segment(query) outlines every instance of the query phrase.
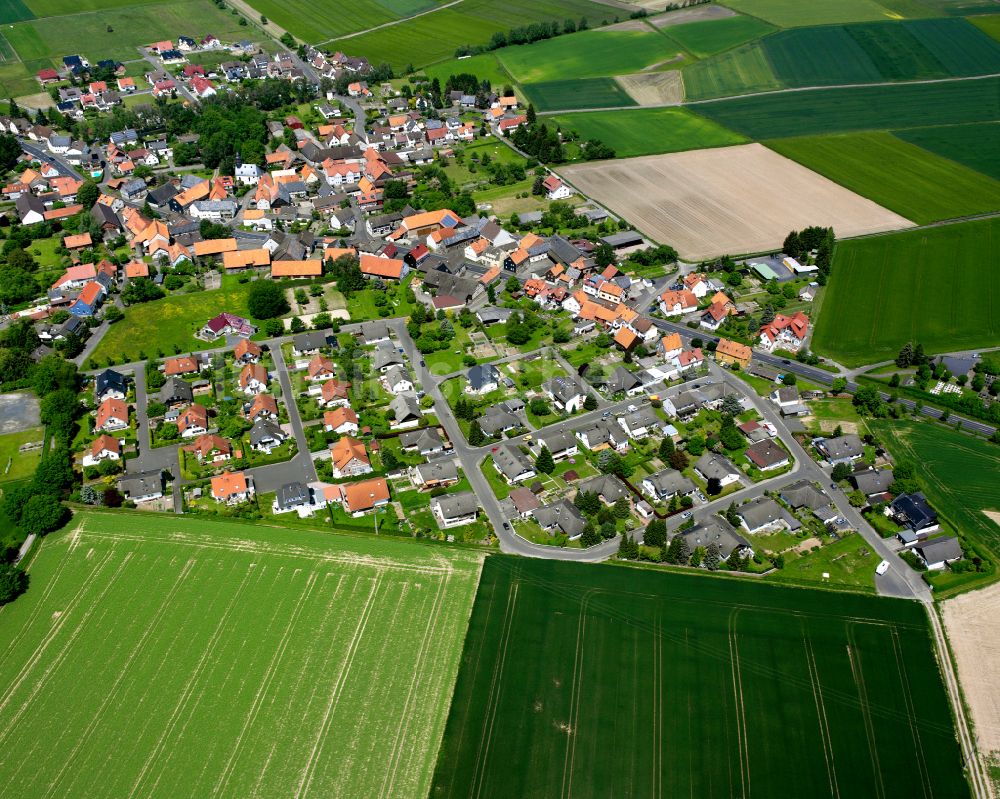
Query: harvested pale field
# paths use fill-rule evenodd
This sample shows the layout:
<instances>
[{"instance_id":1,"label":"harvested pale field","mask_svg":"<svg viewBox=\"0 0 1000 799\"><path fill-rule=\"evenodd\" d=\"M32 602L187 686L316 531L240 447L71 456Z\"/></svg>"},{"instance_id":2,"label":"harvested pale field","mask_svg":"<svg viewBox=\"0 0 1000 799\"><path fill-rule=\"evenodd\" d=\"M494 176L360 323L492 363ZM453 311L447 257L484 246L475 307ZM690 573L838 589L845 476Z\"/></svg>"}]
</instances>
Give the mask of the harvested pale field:
<instances>
[{"instance_id":1,"label":"harvested pale field","mask_svg":"<svg viewBox=\"0 0 1000 799\"><path fill-rule=\"evenodd\" d=\"M643 19L631 19L598 29L604 31L648 31L648 27L645 23Z\"/></svg>"},{"instance_id":2,"label":"harvested pale field","mask_svg":"<svg viewBox=\"0 0 1000 799\"><path fill-rule=\"evenodd\" d=\"M663 28L686 23L719 19L735 16L736 12L726 7L715 5L706 5L672 11L650 18L648 21L658 28ZM641 0L635 4L650 10L662 5L662 0Z\"/></svg>"},{"instance_id":3,"label":"harvested pale field","mask_svg":"<svg viewBox=\"0 0 1000 799\"><path fill-rule=\"evenodd\" d=\"M683 82L680 70L671 70L663 72L645 72L631 75L617 76L615 79L624 90L641 106L649 106L682 103L684 96Z\"/></svg>"},{"instance_id":4,"label":"harvested pale field","mask_svg":"<svg viewBox=\"0 0 1000 799\"><path fill-rule=\"evenodd\" d=\"M997 688L1000 683L1000 583L947 600L941 606L944 623L957 666L959 679L967 706L970 710L980 756L987 763L1000 757L1000 692ZM1000 514L994 512L987 514L1000 524ZM991 785L993 796L998 796L996 785Z\"/></svg>"},{"instance_id":5,"label":"harvested pale field","mask_svg":"<svg viewBox=\"0 0 1000 799\"><path fill-rule=\"evenodd\" d=\"M832 226L840 237L911 227L913 223L756 143L743 145L575 165L565 168L562 173L574 186L634 224L642 232L656 241L673 245L686 259L700 260L721 255L763 252L778 249L789 231L812 225Z\"/></svg>"}]
</instances>

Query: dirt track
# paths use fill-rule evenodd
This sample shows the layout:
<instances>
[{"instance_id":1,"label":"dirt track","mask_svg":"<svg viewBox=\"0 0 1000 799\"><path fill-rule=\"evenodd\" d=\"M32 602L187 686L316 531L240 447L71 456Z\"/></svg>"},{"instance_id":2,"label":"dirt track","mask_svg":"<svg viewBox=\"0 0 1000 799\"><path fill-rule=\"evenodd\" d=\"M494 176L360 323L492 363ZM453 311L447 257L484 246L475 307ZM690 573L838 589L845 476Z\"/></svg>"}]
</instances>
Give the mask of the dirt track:
<instances>
[{"instance_id":1,"label":"dirt track","mask_svg":"<svg viewBox=\"0 0 1000 799\"><path fill-rule=\"evenodd\" d=\"M913 227L913 223L758 144L744 145L574 165L560 171L576 188L636 225L639 230L659 242L672 244L686 260L701 260L719 255L764 252L779 249L788 231L812 225L832 226L840 237Z\"/></svg>"},{"instance_id":2,"label":"dirt track","mask_svg":"<svg viewBox=\"0 0 1000 799\"><path fill-rule=\"evenodd\" d=\"M1000 583L987 588L961 595L942 604L941 611L955 661L966 704L970 711L980 756L985 760L1000 757L1000 649ZM996 786L991 785L990 790L994 799L998 796Z\"/></svg>"}]
</instances>

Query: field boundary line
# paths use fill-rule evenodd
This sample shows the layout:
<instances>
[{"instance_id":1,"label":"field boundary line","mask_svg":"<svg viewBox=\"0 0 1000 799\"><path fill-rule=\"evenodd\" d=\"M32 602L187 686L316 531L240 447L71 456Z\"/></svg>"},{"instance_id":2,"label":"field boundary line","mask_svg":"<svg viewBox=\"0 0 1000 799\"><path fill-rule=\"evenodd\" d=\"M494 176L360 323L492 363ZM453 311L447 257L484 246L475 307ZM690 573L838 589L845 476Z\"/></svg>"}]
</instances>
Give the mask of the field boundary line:
<instances>
[{"instance_id":1,"label":"field boundary line","mask_svg":"<svg viewBox=\"0 0 1000 799\"><path fill-rule=\"evenodd\" d=\"M15 692L41 659L46 650L65 625L67 619L75 610L80 600L115 554L113 549L107 552L88 577L84 579L80 587L60 613L59 617L39 644L32 655L22 668L18 675L7 687L0 699L0 714L4 710ZM0 743L6 738L7 729L0 736Z\"/></svg>"},{"instance_id":2,"label":"field boundary line","mask_svg":"<svg viewBox=\"0 0 1000 799\"><path fill-rule=\"evenodd\" d=\"M405 722L398 725L390 759L392 772L388 771L379 792L380 799L384 796L393 797L392 791L400 763L402 759L403 745L409 732L411 715L410 710L413 700L414 690L422 673L428 649L428 644L437 628L442 605L441 601L446 592L447 585L452 575L448 574L439 583L433 606L414 666L406 700L403 707L402 718Z\"/></svg>"},{"instance_id":3,"label":"field boundary line","mask_svg":"<svg viewBox=\"0 0 1000 799\"><path fill-rule=\"evenodd\" d=\"M812 687L813 696L816 707L820 736L827 768L831 794L835 799L839 799L840 795L835 763L832 740L829 729L828 719L823 698L822 687L812 645L806 629L803 628L803 641L805 649L808 670Z\"/></svg>"},{"instance_id":4,"label":"field boundary line","mask_svg":"<svg viewBox=\"0 0 1000 799\"><path fill-rule=\"evenodd\" d=\"M930 781L924 752L914 709L908 676L901 650L898 632L894 629L891 633L891 638L902 690L907 719L914 741L917 757L916 759L925 799L931 799L933 792Z\"/></svg>"},{"instance_id":5,"label":"field boundary line","mask_svg":"<svg viewBox=\"0 0 1000 799\"><path fill-rule=\"evenodd\" d=\"M472 785L470 787L470 796L479 797L485 777L486 761L491 743L494 723L496 717L498 697L502 683L502 675L506 660L507 648L520 586L520 580L511 583L508 592L508 598L501 630L500 647L494 667L487 699L487 711L484 718L481 738L477 753Z\"/></svg>"},{"instance_id":6,"label":"field boundary line","mask_svg":"<svg viewBox=\"0 0 1000 799\"><path fill-rule=\"evenodd\" d=\"M579 715L580 699L582 692L583 668L587 610L589 606L589 602L594 590L588 590L581 598L576 648L574 657L573 680L570 707L570 718L568 723L566 756L564 760L563 783L560 795L568 798L572 793L573 769L575 758L575 747Z\"/></svg>"},{"instance_id":7,"label":"field boundary line","mask_svg":"<svg viewBox=\"0 0 1000 799\"><path fill-rule=\"evenodd\" d=\"M62 557L57 568L45 587L34 609L22 626L21 630L12 638L4 652L0 657L0 661L6 660L23 637L28 629L33 625L56 585L57 585L68 560L68 557ZM41 536L36 552L40 552L46 541L51 539ZM30 566L35 560L32 559L25 571L30 574ZM0 614L8 606L3 604L0 608ZM83 528L82 520L78 525L77 529ZM62 538L57 541L60 543L66 539Z\"/></svg>"},{"instance_id":8,"label":"field boundary line","mask_svg":"<svg viewBox=\"0 0 1000 799\"><path fill-rule=\"evenodd\" d=\"M129 799L133 797L162 750L168 737L173 731L179 717L193 692L203 666L213 652L215 644L221 636L230 616L252 575L259 575L264 572L255 568L256 564L252 564L247 568L243 579L234 593L208 641L187 682L181 692L181 696L155 745L143 765L128 795Z\"/></svg>"},{"instance_id":9,"label":"field boundary line","mask_svg":"<svg viewBox=\"0 0 1000 799\"><path fill-rule=\"evenodd\" d=\"M129 674L129 667L144 647L146 642L153 633L180 587L187 578L197 562L193 558L187 560L173 584L130 652L113 683L106 693L104 698L83 732L77 736L78 740L65 759L61 767L49 783L49 787L42 799L51 795L57 784L79 750L87 741L92 731L97 725L111 701L116 698L117 689Z\"/></svg>"},{"instance_id":10,"label":"field boundary line","mask_svg":"<svg viewBox=\"0 0 1000 799\"><path fill-rule=\"evenodd\" d=\"M342 667L338 674L316 739L306 764L302 778L295 794L296 799L300 799L307 794L315 774L315 766L318 754L321 750L327 728L338 703L359 646L365 631L375 603L375 598L382 584L382 573L375 575L370 593L363 608L361 618L346 652Z\"/></svg>"},{"instance_id":11,"label":"field boundary line","mask_svg":"<svg viewBox=\"0 0 1000 799\"><path fill-rule=\"evenodd\" d=\"M115 584L122 573L125 566L132 557L132 553L127 553L115 572L106 583L92 604L83 615L65 643L50 664L45 669L37 684L31 690L20 708L0 735L0 743L5 741L29 707L37 694L42 691L51 676L62 664L68 655L70 649L99 604ZM58 630L62 629L62 622L69 614L64 612L59 621ZM28 677L27 672L21 679L18 684ZM103 563L107 563L113 551ZM11 694L5 702L9 701Z\"/></svg>"},{"instance_id":12,"label":"field boundary line","mask_svg":"<svg viewBox=\"0 0 1000 799\"><path fill-rule=\"evenodd\" d=\"M311 594L319 576L317 572L312 572L309 576L304 590L294 608L291 617L285 623L285 629L278 646L270 661L260 686L254 697L250 710L238 735L230 755L213 789L213 795L221 796L230 778L232 770L246 733L254 722L275 675L277 665L283 657L291 636L292 631L296 625L307 600Z\"/></svg>"},{"instance_id":13,"label":"field boundary line","mask_svg":"<svg viewBox=\"0 0 1000 799\"><path fill-rule=\"evenodd\" d=\"M853 629L852 625L847 625L847 653L853 678L858 691L859 703L873 767L877 799L885 799L885 789L875 735L867 693L867 688L860 659L860 649L858 655L855 655Z\"/></svg>"},{"instance_id":14,"label":"field boundary line","mask_svg":"<svg viewBox=\"0 0 1000 799\"><path fill-rule=\"evenodd\" d=\"M299 546L291 545L271 546L249 539L229 539L234 546L228 546L222 542L214 542L186 534L177 534L161 537L124 533L108 533L88 531L88 535L103 540L119 543L123 542L136 543L169 543L202 549L254 555L265 555L304 559L317 563L326 563L373 568L382 571L397 571L433 575L447 573L454 570L449 561L445 560L446 565L415 565L363 555L339 555L318 549L312 550Z\"/></svg>"},{"instance_id":15,"label":"field boundary line","mask_svg":"<svg viewBox=\"0 0 1000 799\"><path fill-rule=\"evenodd\" d=\"M740 761L740 774L743 799L748 799L750 791L749 759L744 700L742 688L742 676L740 670L738 644L736 630L736 619L740 608L734 608L730 614L729 621L729 640L733 687L738 740L737 745Z\"/></svg>"},{"instance_id":16,"label":"field boundary line","mask_svg":"<svg viewBox=\"0 0 1000 799\"><path fill-rule=\"evenodd\" d=\"M458 5L465 0L450 0L450 2L431 8L410 16L404 17L362 30L331 38L318 43L315 47L320 47L329 43L353 38L386 28L394 26Z\"/></svg>"}]
</instances>

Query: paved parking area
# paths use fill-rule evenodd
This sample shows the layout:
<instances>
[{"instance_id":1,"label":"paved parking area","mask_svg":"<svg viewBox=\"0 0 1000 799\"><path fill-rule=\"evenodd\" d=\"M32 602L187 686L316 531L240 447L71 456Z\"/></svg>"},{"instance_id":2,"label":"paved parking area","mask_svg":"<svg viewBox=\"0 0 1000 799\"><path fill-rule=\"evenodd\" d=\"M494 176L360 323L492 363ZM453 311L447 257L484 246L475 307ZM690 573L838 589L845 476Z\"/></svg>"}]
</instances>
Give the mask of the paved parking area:
<instances>
[{"instance_id":1,"label":"paved parking area","mask_svg":"<svg viewBox=\"0 0 1000 799\"><path fill-rule=\"evenodd\" d=\"M18 432L39 426L40 422L40 406L38 398L28 392L17 392L13 393L0 394L0 434L5 434Z\"/></svg>"}]
</instances>

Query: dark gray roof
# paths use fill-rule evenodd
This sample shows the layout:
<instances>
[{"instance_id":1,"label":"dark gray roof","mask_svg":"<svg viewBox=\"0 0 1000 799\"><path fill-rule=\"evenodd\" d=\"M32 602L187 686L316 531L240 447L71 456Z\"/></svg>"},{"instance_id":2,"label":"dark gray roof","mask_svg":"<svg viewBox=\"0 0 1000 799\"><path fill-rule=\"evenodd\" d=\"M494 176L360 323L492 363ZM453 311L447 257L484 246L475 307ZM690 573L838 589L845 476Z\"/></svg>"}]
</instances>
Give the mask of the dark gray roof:
<instances>
[{"instance_id":1,"label":"dark gray roof","mask_svg":"<svg viewBox=\"0 0 1000 799\"><path fill-rule=\"evenodd\" d=\"M258 418L251 429L249 435L251 446L255 447L259 444L270 439L283 443L289 436L276 424L270 420Z\"/></svg>"},{"instance_id":2,"label":"dark gray roof","mask_svg":"<svg viewBox=\"0 0 1000 799\"><path fill-rule=\"evenodd\" d=\"M609 391L613 393L622 392L626 392L641 385L641 381L637 376L622 365L618 365L613 374L608 380L606 384Z\"/></svg>"},{"instance_id":3,"label":"dark gray roof","mask_svg":"<svg viewBox=\"0 0 1000 799\"><path fill-rule=\"evenodd\" d=\"M564 404L579 396L586 394L586 390L575 378L559 376L549 379L542 384L542 389L550 394Z\"/></svg>"},{"instance_id":4,"label":"dark gray roof","mask_svg":"<svg viewBox=\"0 0 1000 799\"><path fill-rule=\"evenodd\" d=\"M543 445L547 447L552 454L556 454L576 446L577 444L575 437L567 431L559 430L541 434L536 437L540 447Z\"/></svg>"},{"instance_id":5,"label":"dark gray roof","mask_svg":"<svg viewBox=\"0 0 1000 799\"><path fill-rule=\"evenodd\" d=\"M501 404L489 408L483 413L479 420L482 431L486 434L491 436L497 433L520 426L522 422L517 416Z\"/></svg>"},{"instance_id":6,"label":"dark gray roof","mask_svg":"<svg viewBox=\"0 0 1000 799\"><path fill-rule=\"evenodd\" d=\"M300 482L291 482L280 487L275 495L279 509L288 509L310 504L311 492L309 488Z\"/></svg>"},{"instance_id":7,"label":"dark gray roof","mask_svg":"<svg viewBox=\"0 0 1000 799\"><path fill-rule=\"evenodd\" d=\"M694 491L696 487L694 482L677 470L669 468L643 478L643 483L649 482L658 497L667 497L676 494L683 495Z\"/></svg>"},{"instance_id":8,"label":"dark gray roof","mask_svg":"<svg viewBox=\"0 0 1000 799\"><path fill-rule=\"evenodd\" d=\"M491 364L478 364L471 367L467 373L467 377L470 387L474 390L479 391L485 384L498 382L499 373L495 366Z\"/></svg>"},{"instance_id":9,"label":"dark gray roof","mask_svg":"<svg viewBox=\"0 0 1000 799\"><path fill-rule=\"evenodd\" d=\"M444 447L444 442L437 428L428 427L420 430L405 432L399 435L399 440L402 447L407 449L415 447L422 451L428 451L438 449Z\"/></svg>"},{"instance_id":10,"label":"dark gray roof","mask_svg":"<svg viewBox=\"0 0 1000 799\"><path fill-rule=\"evenodd\" d=\"M537 508L531 512L535 519L543 529L557 528L564 534L572 538L580 536L586 525L586 520L578 509L568 500L564 499L554 503Z\"/></svg>"},{"instance_id":11,"label":"dark gray roof","mask_svg":"<svg viewBox=\"0 0 1000 799\"><path fill-rule=\"evenodd\" d=\"M813 484L805 480L801 480L789 484L780 489L780 497L790 506L796 509L804 507L814 510L828 506L831 501L827 495Z\"/></svg>"},{"instance_id":12,"label":"dark gray roof","mask_svg":"<svg viewBox=\"0 0 1000 799\"><path fill-rule=\"evenodd\" d=\"M396 422L401 422L410 418L421 418L422 414L418 400L414 394L407 393L403 393L395 396L391 402L389 407L395 411L395 418Z\"/></svg>"},{"instance_id":13,"label":"dark gray roof","mask_svg":"<svg viewBox=\"0 0 1000 799\"><path fill-rule=\"evenodd\" d=\"M190 402L193 398L193 390L190 383L178 377L171 377L166 380L159 393L159 397L162 402L181 401L185 401Z\"/></svg>"},{"instance_id":14,"label":"dark gray roof","mask_svg":"<svg viewBox=\"0 0 1000 799\"><path fill-rule=\"evenodd\" d=\"M520 449L513 445L501 445L493 455L494 466L509 480L514 480L524 473L534 473L534 468L530 460Z\"/></svg>"},{"instance_id":15,"label":"dark gray roof","mask_svg":"<svg viewBox=\"0 0 1000 799\"><path fill-rule=\"evenodd\" d=\"M294 336L292 341L294 349L299 352L305 352L320 349L328 345L328 338L330 331L310 331Z\"/></svg>"},{"instance_id":16,"label":"dark gray roof","mask_svg":"<svg viewBox=\"0 0 1000 799\"><path fill-rule=\"evenodd\" d=\"M868 496L887 492L894 481L894 472L889 469L868 469L851 474L850 479L856 488Z\"/></svg>"},{"instance_id":17,"label":"dark gray roof","mask_svg":"<svg viewBox=\"0 0 1000 799\"><path fill-rule=\"evenodd\" d=\"M162 471L152 471L143 473L126 474L119 478L119 488L127 498L140 498L162 493L163 487Z\"/></svg>"},{"instance_id":18,"label":"dark gray roof","mask_svg":"<svg viewBox=\"0 0 1000 799\"><path fill-rule=\"evenodd\" d=\"M707 479L716 478L720 480L730 474L739 474L740 470L725 457L716 453L707 451L695 462L695 468Z\"/></svg>"},{"instance_id":19,"label":"dark gray roof","mask_svg":"<svg viewBox=\"0 0 1000 799\"><path fill-rule=\"evenodd\" d=\"M921 546L916 547L916 551L921 555L927 564L932 564L960 559L963 555L959 540L952 536L945 536L929 540Z\"/></svg>"},{"instance_id":20,"label":"dark gray roof","mask_svg":"<svg viewBox=\"0 0 1000 799\"><path fill-rule=\"evenodd\" d=\"M903 523L915 532L938 524L937 515L921 492L911 494L902 494L894 499L890 507L897 521Z\"/></svg>"},{"instance_id":21,"label":"dark gray roof","mask_svg":"<svg viewBox=\"0 0 1000 799\"><path fill-rule=\"evenodd\" d=\"M436 504L442 517L446 519L459 518L478 511L479 501L475 494L471 492L463 492L454 494L444 495L433 499L432 503Z\"/></svg>"},{"instance_id":22,"label":"dark gray roof","mask_svg":"<svg viewBox=\"0 0 1000 799\"><path fill-rule=\"evenodd\" d=\"M629 497L630 493L620 479L613 475L598 475L580 484L578 488L579 492L595 493L608 503L612 503L622 496Z\"/></svg>"},{"instance_id":23,"label":"dark gray roof","mask_svg":"<svg viewBox=\"0 0 1000 799\"><path fill-rule=\"evenodd\" d=\"M395 345L387 341L377 343L373 359L373 364L374 368L380 370L389 366L402 364L404 361L402 356Z\"/></svg>"},{"instance_id":24,"label":"dark gray roof","mask_svg":"<svg viewBox=\"0 0 1000 799\"><path fill-rule=\"evenodd\" d=\"M448 458L440 458L427 463L419 464L416 469L420 479L425 483L435 481L439 482L457 480L458 478L458 470L454 459Z\"/></svg>"},{"instance_id":25,"label":"dark gray roof","mask_svg":"<svg viewBox=\"0 0 1000 799\"><path fill-rule=\"evenodd\" d=\"M790 522L791 518L787 511L774 500L769 497L760 497L746 503L738 508L737 513L745 522L748 528L752 531L783 520Z\"/></svg>"},{"instance_id":26,"label":"dark gray roof","mask_svg":"<svg viewBox=\"0 0 1000 799\"><path fill-rule=\"evenodd\" d=\"M704 522L680 534L687 540L692 553L698 547L707 547L712 543L716 543L719 547L723 558L727 559L736 548L750 548L750 542L741 535L725 520L718 516L713 516Z\"/></svg>"},{"instance_id":27,"label":"dark gray roof","mask_svg":"<svg viewBox=\"0 0 1000 799\"><path fill-rule=\"evenodd\" d=\"M863 453L863 445L860 438L854 434L847 434L839 437L826 439L818 443L819 450L831 461L842 460L861 457Z\"/></svg>"}]
</instances>

